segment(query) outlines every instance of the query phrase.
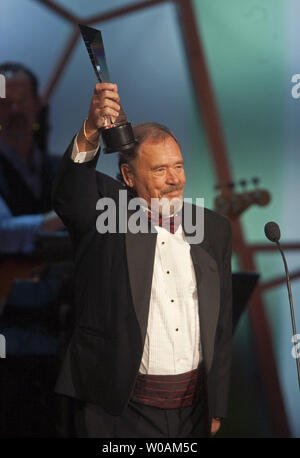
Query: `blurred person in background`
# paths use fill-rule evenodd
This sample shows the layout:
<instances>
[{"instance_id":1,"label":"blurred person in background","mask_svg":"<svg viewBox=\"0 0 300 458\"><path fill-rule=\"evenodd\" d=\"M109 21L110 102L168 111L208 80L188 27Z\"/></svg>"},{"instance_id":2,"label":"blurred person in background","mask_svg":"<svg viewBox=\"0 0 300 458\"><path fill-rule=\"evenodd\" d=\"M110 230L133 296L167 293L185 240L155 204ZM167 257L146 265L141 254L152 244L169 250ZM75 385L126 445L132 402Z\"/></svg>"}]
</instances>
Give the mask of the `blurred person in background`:
<instances>
[{"instance_id":1,"label":"blurred person in background","mask_svg":"<svg viewBox=\"0 0 300 458\"><path fill-rule=\"evenodd\" d=\"M6 98L0 99L0 253L11 254L28 254L34 251L37 234L41 232L51 232L59 230L64 227L60 219L51 209L51 201L50 196L53 177L56 169L57 158L47 153L47 144L48 126L45 117L47 113L47 107L42 105L38 92L38 81L35 75L26 67L18 63L7 62L0 64L0 73L6 78Z\"/></svg>"},{"instance_id":2,"label":"blurred person in background","mask_svg":"<svg viewBox=\"0 0 300 458\"><path fill-rule=\"evenodd\" d=\"M56 375L57 353L57 319L60 309L60 298L62 282L69 273L68 269L41 259L35 261L37 242L41 237L54 235L65 227L62 222L51 208L51 191L58 158L48 153L47 142L49 129L48 122L48 106L43 104L38 92L38 80L31 70L19 63L7 62L0 64L0 74L4 75L6 83L6 97L0 99L0 273L1 277L0 294L0 331L6 338L6 359L1 361L0 388L0 437L51 437L56 435L56 406L53 386ZM49 252L55 251L51 245ZM27 280L15 280L22 278Z\"/></svg>"}]
</instances>

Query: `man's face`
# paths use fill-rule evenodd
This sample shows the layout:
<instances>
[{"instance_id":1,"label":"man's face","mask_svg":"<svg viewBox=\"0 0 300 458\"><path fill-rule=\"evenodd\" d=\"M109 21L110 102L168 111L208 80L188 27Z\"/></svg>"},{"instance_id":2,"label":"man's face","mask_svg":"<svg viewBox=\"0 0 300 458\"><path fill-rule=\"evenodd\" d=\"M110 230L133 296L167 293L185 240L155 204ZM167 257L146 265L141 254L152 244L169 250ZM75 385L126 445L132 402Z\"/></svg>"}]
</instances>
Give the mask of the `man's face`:
<instances>
[{"instance_id":1,"label":"man's face","mask_svg":"<svg viewBox=\"0 0 300 458\"><path fill-rule=\"evenodd\" d=\"M170 200L174 198L182 200L183 198L184 185L186 180L183 165L183 160L179 146L170 135L163 139L155 140L150 138L144 141L140 147L138 155L133 164L134 168L134 173L132 176L133 184L138 196L146 200L149 206L151 206L151 198L167 198Z\"/></svg>"},{"instance_id":2,"label":"man's face","mask_svg":"<svg viewBox=\"0 0 300 458\"><path fill-rule=\"evenodd\" d=\"M26 74L20 72L12 75L11 77L6 79L6 98L0 99L0 121L1 129L0 134L8 143L20 140L25 136L32 135L33 127L39 107L39 100L34 96L30 80Z\"/></svg>"}]
</instances>

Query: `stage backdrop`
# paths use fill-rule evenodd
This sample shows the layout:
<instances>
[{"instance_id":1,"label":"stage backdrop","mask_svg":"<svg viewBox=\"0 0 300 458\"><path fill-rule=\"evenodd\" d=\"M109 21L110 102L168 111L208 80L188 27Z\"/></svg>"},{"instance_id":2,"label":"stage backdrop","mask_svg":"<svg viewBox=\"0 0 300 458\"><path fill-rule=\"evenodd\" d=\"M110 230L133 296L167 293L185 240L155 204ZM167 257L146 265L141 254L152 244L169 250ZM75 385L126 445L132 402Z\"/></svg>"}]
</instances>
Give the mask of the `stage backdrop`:
<instances>
[{"instance_id":1,"label":"stage backdrop","mask_svg":"<svg viewBox=\"0 0 300 458\"><path fill-rule=\"evenodd\" d=\"M298 198L300 191L299 173L300 163L299 147L300 143L300 100L292 98L292 75L300 72L300 33L297 20L300 14L300 4L295 0L264 0L263 4L253 0L194 0L194 8L205 51L229 155L234 180L261 178L261 185L272 193L272 203L266 208L253 207L241 217L248 242L264 242L264 224L271 219L280 223L283 241L299 241L300 216ZM212 209L216 182L214 169L202 124L201 115L197 110L190 75L188 70L177 12L173 4L167 2L109 21L94 25L102 30L112 81L118 83L122 103L131 122L156 121L168 125L179 138L186 163L187 182L185 197L205 197L206 206ZM21 62L30 67L39 77L43 94L74 29L66 18L47 8L37 0L2 0L0 6L0 61L10 60ZM234 345L235 389L231 399L229 419L224 427L228 436L267 436L272 434L261 382L259 378L248 317L245 313L236 332ZM50 150L55 154L62 154L86 117L90 100L96 80L84 46L80 39L50 97L51 120ZM285 285L272 289L265 295L266 307L291 431L294 436L300 436L299 394L295 360L291 357L292 333L286 289ZM122 0L88 0L56 0L55 3L82 18L137 2ZM257 264L263 281L282 273L284 269L278 253L258 255ZM101 156L98 168L114 176L117 171L116 155ZM300 330L300 281L294 281L293 285L296 319ZM287 258L291 270L299 268L299 253L288 252Z\"/></svg>"}]
</instances>

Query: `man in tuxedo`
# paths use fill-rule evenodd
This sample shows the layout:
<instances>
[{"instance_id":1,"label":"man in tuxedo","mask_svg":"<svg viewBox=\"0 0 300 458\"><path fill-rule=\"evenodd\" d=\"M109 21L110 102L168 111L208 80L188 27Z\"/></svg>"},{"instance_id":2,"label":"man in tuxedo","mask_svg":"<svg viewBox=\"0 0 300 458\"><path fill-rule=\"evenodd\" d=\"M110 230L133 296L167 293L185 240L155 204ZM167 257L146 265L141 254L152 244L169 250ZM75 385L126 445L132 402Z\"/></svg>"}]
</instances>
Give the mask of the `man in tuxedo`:
<instances>
[{"instance_id":1,"label":"man in tuxedo","mask_svg":"<svg viewBox=\"0 0 300 458\"><path fill-rule=\"evenodd\" d=\"M180 147L176 138L166 127L153 123L145 123L133 127L137 145L129 154L119 154L120 182L95 170L99 155L99 134L107 125L108 117L113 121L118 118L120 107L117 86L110 83L101 83L96 85L90 106L88 117L65 153L55 183L53 193L54 208L70 232L74 247L76 324L57 383L56 391L80 400L76 416L77 434L84 437L206 437L217 432L222 419L226 416L231 356L231 229L227 219L204 208L204 240L193 244L185 218L190 209L193 218L197 215L198 207L183 202L185 175ZM135 196L143 199L142 210L150 230L146 232L126 231L111 231L99 230L99 215L103 217L104 201L99 206L99 199L110 198L115 202L117 219L120 212L119 190L129 189L128 202ZM162 207L153 210L151 203L153 198L181 202L181 207L170 206L167 218Z\"/></svg>"}]
</instances>

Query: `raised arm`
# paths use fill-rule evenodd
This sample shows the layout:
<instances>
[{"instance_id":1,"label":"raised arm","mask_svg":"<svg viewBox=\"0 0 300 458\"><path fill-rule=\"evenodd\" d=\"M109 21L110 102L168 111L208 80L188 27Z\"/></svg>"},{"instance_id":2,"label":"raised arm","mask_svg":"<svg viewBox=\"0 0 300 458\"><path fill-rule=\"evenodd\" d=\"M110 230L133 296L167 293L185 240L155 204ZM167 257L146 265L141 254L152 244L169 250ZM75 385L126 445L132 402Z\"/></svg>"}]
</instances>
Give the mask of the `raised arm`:
<instances>
[{"instance_id":1,"label":"raised arm","mask_svg":"<svg viewBox=\"0 0 300 458\"><path fill-rule=\"evenodd\" d=\"M107 117L109 117L113 120L117 117L120 109L118 92L116 84L106 83L99 83L95 87L90 106L88 117L78 134L72 141L64 155L54 182L53 191L53 207L62 220L73 237L78 238L91 229L95 225L96 217L96 203L100 196L96 178L96 166L100 152L99 144L101 129L105 126Z\"/></svg>"}]
</instances>

